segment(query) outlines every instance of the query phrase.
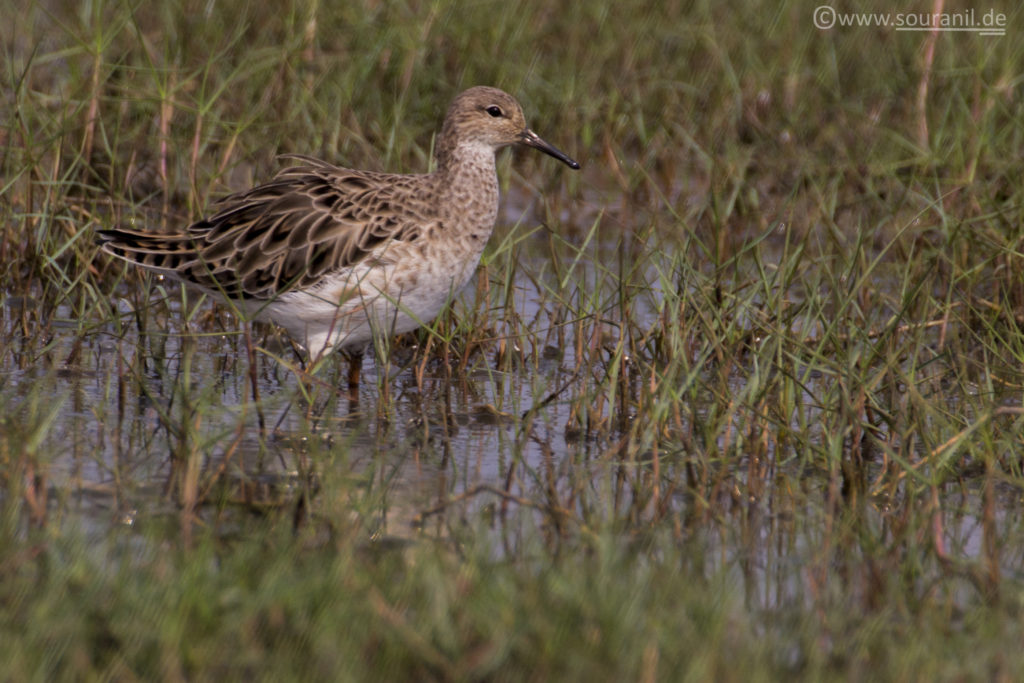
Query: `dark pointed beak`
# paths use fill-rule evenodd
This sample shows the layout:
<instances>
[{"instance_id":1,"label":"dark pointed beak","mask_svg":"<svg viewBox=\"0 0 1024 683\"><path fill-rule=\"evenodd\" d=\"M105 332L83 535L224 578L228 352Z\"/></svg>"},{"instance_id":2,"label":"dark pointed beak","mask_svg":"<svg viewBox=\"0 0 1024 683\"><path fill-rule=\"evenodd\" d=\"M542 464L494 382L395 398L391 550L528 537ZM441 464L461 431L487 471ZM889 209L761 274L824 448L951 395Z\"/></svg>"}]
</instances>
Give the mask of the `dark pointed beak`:
<instances>
[{"instance_id":1,"label":"dark pointed beak","mask_svg":"<svg viewBox=\"0 0 1024 683\"><path fill-rule=\"evenodd\" d=\"M569 157L564 153L552 145L542 139L535 133L527 128L519 136L519 143L539 150L561 161L573 169L580 169L579 163Z\"/></svg>"}]
</instances>

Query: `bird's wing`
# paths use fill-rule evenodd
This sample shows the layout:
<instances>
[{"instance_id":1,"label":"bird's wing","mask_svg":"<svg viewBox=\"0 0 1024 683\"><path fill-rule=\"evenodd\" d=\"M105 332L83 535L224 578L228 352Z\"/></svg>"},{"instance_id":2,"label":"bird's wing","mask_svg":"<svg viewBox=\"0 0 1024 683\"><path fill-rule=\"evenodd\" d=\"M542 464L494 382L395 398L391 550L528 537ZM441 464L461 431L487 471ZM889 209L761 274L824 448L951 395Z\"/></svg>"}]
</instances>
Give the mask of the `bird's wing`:
<instances>
[{"instance_id":1,"label":"bird's wing","mask_svg":"<svg viewBox=\"0 0 1024 683\"><path fill-rule=\"evenodd\" d=\"M190 226L184 234L168 235L129 230L100 231L98 238L107 252L140 265L233 298L266 300L292 288L306 289L319 283L327 274L355 266L382 244L392 240L405 241L414 240L431 217L425 215L427 204L409 200L410 180L416 177L354 171L337 167L309 157L295 157L303 163L283 170L272 181L221 200L217 213Z\"/></svg>"}]
</instances>

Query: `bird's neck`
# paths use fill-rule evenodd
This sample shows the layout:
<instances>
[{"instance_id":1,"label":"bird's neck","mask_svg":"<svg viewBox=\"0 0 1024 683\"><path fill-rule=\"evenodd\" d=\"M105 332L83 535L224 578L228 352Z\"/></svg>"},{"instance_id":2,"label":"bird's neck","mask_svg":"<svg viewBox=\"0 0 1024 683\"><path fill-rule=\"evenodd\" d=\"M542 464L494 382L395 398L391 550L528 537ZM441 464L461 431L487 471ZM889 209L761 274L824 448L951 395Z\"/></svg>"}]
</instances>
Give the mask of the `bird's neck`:
<instances>
[{"instance_id":1,"label":"bird's neck","mask_svg":"<svg viewBox=\"0 0 1024 683\"><path fill-rule=\"evenodd\" d=\"M437 171L443 175L450 175L459 171L464 168L477 167L495 168L495 151L493 147L483 142L474 142L466 141L456 142L443 135L436 148L435 157Z\"/></svg>"},{"instance_id":2,"label":"bird's neck","mask_svg":"<svg viewBox=\"0 0 1024 683\"><path fill-rule=\"evenodd\" d=\"M444 150L444 154L439 154L437 172L442 194L447 198L441 205L452 208L452 218L461 223L468 219L477 227L491 229L497 216L498 188L494 149L488 145L464 143Z\"/></svg>"}]
</instances>

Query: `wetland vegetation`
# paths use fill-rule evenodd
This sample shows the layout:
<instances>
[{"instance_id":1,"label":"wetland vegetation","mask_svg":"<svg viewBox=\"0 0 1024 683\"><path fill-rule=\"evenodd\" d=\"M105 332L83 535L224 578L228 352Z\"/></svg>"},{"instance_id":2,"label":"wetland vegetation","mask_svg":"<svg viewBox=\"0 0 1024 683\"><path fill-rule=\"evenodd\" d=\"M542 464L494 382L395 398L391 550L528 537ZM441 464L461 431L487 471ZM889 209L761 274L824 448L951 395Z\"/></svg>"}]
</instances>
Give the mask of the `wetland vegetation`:
<instances>
[{"instance_id":1,"label":"wetland vegetation","mask_svg":"<svg viewBox=\"0 0 1024 683\"><path fill-rule=\"evenodd\" d=\"M594 3L288 2L276 4L5 0L0 118L0 655L6 680L258 679L371 680L1015 680L1024 666L1024 467L1024 182L1024 25L1014 2L975 8L1006 13L1006 36L898 31L879 27L814 28L814 2L719 4L707 2ZM309 379L279 332L99 253L94 232L120 224L174 230L201 216L216 198L272 176L280 153L308 153L348 167L416 173L429 167L433 135L453 94L480 83L516 94L534 129L584 165L577 175L528 152L501 155L502 214L475 280L427 330L377 343L357 394L347 392L345 359L334 358ZM850 11L892 12L885 3L863 2Z\"/></svg>"}]
</instances>

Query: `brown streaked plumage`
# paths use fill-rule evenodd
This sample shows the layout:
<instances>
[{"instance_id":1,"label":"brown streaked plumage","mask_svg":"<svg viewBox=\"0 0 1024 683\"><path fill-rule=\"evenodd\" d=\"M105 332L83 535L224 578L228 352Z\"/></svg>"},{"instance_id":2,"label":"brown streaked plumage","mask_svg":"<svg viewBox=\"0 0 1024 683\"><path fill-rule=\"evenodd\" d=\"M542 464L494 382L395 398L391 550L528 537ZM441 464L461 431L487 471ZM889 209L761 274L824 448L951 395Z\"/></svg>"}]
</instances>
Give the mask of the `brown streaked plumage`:
<instances>
[{"instance_id":1,"label":"brown streaked plumage","mask_svg":"<svg viewBox=\"0 0 1024 683\"><path fill-rule=\"evenodd\" d=\"M345 169L305 156L291 156L299 163L283 170L270 182L222 199L217 212L173 236L122 229L99 231L98 238L105 252L231 300L255 317L282 325L315 359L334 349L361 350L375 333L394 334L410 331L432 320L472 275L497 217L498 199L495 152L514 143L536 148L577 169L580 165L527 129L520 105L509 94L491 87L474 87L458 95L449 108L436 147L436 170L428 174L399 175Z\"/></svg>"}]
</instances>

